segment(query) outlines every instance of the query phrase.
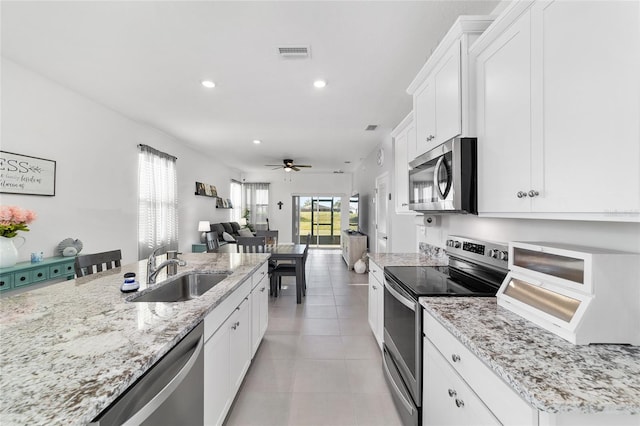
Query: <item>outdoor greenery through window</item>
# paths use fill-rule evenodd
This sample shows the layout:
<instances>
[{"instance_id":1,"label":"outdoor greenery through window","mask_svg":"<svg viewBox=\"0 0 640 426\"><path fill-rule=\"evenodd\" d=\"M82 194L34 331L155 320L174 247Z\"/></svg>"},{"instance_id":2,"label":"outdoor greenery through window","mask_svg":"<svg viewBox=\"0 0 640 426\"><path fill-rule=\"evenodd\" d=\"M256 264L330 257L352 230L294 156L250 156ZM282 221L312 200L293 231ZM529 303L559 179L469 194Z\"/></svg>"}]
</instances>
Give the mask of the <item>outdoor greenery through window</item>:
<instances>
[{"instance_id":1,"label":"outdoor greenery through window","mask_svg":"<svg viewBox=\"0 0 640 426\"><path fill-rule=\"evenodd\" d=\"M167 154L145 145L138 145L139 149L138 170L138 258L143 259L149 256L155 249L166 246L168 250L178 250L178 221L176 157Z\"/></svg>"},{"instance_id":2,"label":"outdoor greenery through window","mask_svg":"<svg viewBox=\"0 0 640 426\"><path fill-rule=\"evenodd\" d=\"M311 243L314 245L339 245L342 226L341 219L341 197L326 197L300 196L299 227L299 236L305 236L311 233Z\"/></svg>"}]
</instances>

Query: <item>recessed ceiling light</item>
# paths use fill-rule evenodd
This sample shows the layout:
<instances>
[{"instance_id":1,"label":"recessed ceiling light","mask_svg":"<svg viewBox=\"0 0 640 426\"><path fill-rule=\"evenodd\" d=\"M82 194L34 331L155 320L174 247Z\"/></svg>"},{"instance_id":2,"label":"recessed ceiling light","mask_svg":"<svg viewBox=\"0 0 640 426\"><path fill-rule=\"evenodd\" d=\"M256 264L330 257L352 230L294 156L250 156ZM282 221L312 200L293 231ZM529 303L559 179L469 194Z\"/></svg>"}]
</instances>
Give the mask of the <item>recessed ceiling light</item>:
<instances>
[{"instance_id":1,"label":"recessed ceiling light","mask_svg":"<svg viewBox=\"0 0 640 426\"><path fill-rule=\"evenodd\" d=\"M327 83L325 80L317 80L312 84L317 88L322 88L326 87Z\"/></svg>"},{"instance_id":2,"label":"recessed ceiling light","mask_svg":"<svg viewBox=\"0 0 640 426\"><path fill-rule=\"evenodd\" d=\"M257 139L253 140L253 143L256 144L256 145L261 143L261 140L258 140Z\"/></svg>"},{"instance_id":3,"label":"recessed ceiling light","mask_svg":"<svg viewBox=\"0 0 640 426\"><path fill-rule=\"evenodd\" d=\"M209 80L203 80L201 83L204 87L209 88L214 88L216 85L213 81Z\"/></svg>"}]
</instances>

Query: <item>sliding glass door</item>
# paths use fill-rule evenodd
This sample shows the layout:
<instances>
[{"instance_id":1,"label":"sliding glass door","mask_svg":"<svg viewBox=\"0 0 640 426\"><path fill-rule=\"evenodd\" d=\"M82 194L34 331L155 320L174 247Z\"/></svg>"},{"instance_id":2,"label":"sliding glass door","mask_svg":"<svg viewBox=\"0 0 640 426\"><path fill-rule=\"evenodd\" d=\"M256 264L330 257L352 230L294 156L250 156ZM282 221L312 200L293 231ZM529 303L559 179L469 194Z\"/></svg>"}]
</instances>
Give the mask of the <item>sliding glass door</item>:
<instances>
[{"instance_id":1,"label":"sliding glass door","mask_svg":"<svg viewBox=\"0 0 640 426\"><path fill-rule=\"evenodd\" d=\"M293 216L293 238L295 243L304 242L305 235L311 235L310 245L317 247L336 247L340 246L341 225L341 197L337 196L293 196L293 203L294 209Z\"/></svg>"}]
</instances>

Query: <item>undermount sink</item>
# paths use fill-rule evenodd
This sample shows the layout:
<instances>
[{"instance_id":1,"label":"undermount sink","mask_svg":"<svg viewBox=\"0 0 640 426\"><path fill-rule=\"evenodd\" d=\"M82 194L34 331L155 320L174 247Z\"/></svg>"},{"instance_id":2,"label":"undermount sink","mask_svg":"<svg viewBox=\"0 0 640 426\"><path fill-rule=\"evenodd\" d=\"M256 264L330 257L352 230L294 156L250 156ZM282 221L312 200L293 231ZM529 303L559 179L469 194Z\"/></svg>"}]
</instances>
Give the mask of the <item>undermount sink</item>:
<instances>
[{"instance_id":1,"label":"undermount sink","mask_svg":"<svg viewBox=\"0 0 640 426\"><path fill-rule=\"evenodd\" d=\"M163 282L158 284L155 288L150 291L130 299L131 302L176 302L189 300L202 295L231 274L227 272L219 273L213 273L193 272L183 275L170 278Z\"/></svg>"}]
</instances>

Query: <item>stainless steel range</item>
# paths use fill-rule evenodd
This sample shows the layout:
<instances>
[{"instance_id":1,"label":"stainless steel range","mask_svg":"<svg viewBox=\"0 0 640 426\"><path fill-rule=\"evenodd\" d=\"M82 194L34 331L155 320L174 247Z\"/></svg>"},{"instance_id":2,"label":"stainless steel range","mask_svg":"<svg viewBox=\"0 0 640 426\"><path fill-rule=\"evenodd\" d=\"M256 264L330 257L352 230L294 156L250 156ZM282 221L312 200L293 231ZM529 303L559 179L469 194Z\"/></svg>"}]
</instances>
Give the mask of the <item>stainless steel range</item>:
<instances>
[{"instance_id":1,"label":"stainless steel range","mask_svg":"<svg viewBox=\"0 0 640 426\"><path fill-rule=\"evenodd\" d=\"M383 369L404 425L421 425L422 387L422 310L417 299L424 296L455 297L494 297L507 273L508 249L506 244L477 240L451 235L447 241L448 266L435 267L417 266L409 267L405 266L385 267Z\"/></svg>"}]
</instances>

